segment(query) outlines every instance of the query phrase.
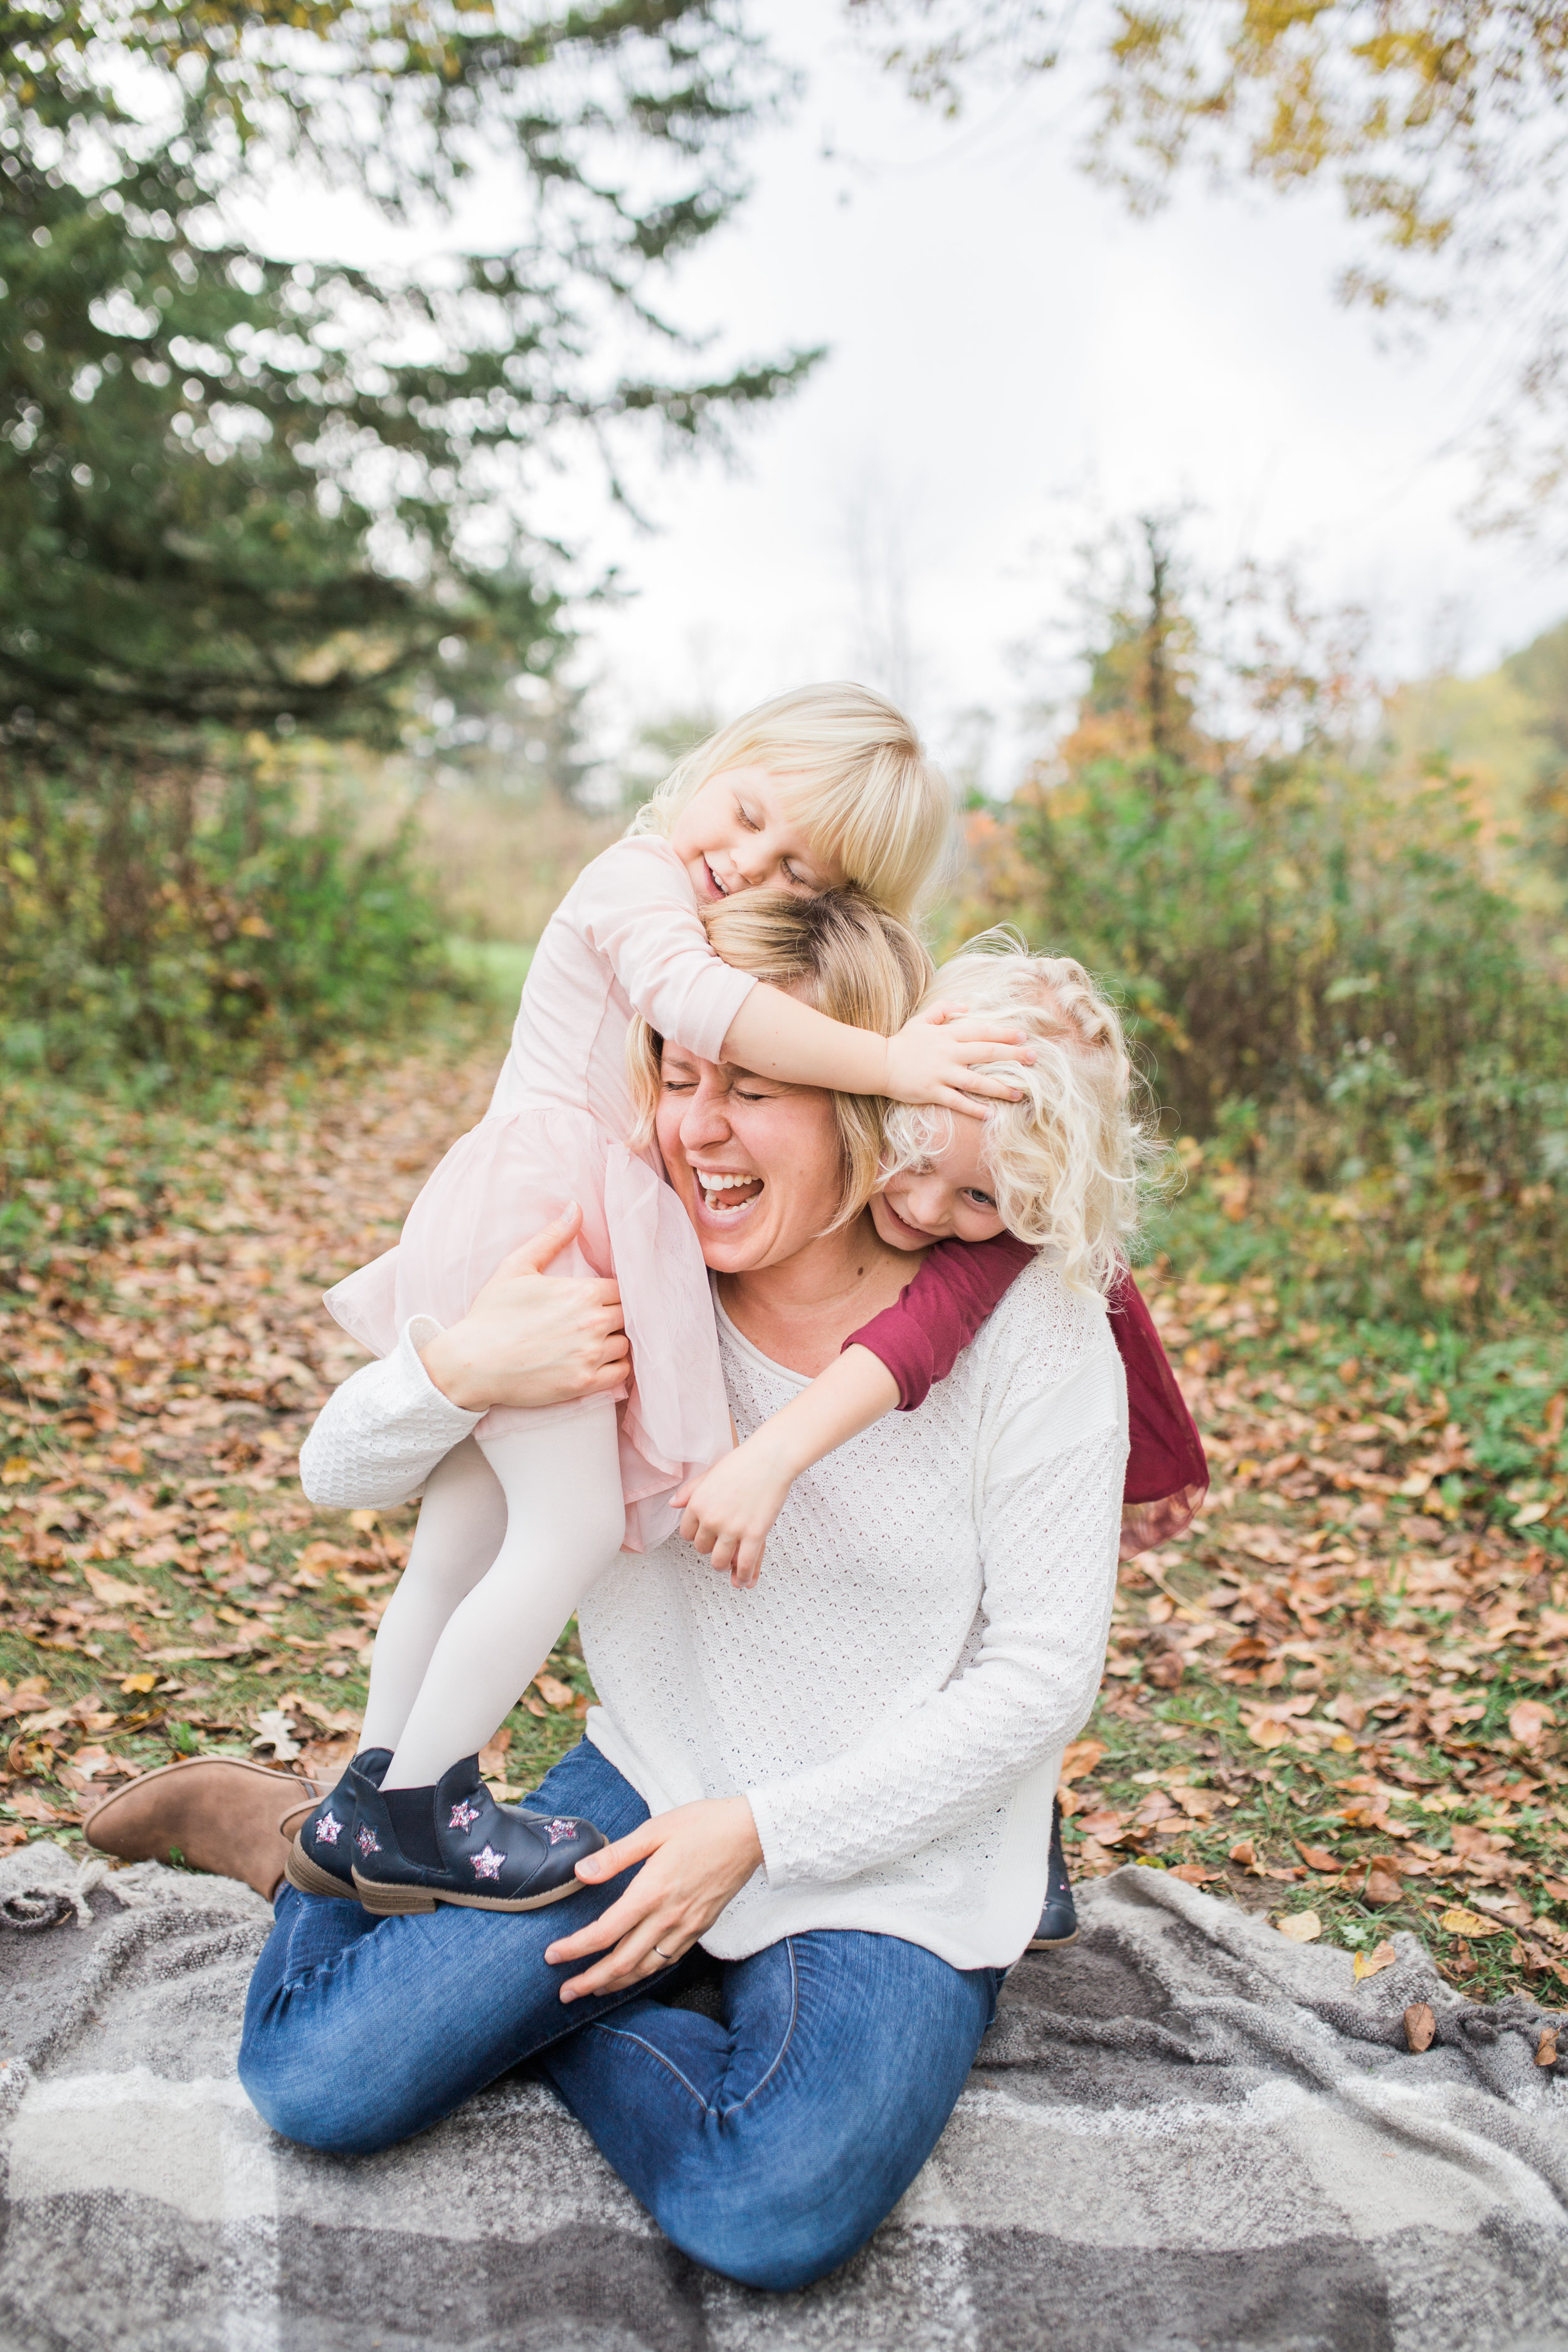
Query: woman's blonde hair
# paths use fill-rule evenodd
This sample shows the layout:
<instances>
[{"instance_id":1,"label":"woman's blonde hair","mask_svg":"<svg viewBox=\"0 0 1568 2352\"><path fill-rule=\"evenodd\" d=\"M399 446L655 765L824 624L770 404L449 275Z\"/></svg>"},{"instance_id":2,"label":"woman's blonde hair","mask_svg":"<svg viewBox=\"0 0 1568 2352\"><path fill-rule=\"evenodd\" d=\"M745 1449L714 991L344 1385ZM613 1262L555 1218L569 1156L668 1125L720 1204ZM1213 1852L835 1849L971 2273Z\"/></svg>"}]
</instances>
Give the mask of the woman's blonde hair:
<instances>
[{"instance_id":1,"label":"woman's blonde hair","mask_svg":"<svg viewBox=\"0 0 1568 2352\"><path fill-rule=\"evenodd\" d=\"M1163 1155L1152 1118L1142 1117L1135 1100L1138 1087L1117 1009L1079 962L1069 957L1033 955L1018 934L1002 927L979 936L937 971L924 1001L950 1000L970 1013L1004 1013L1037 1048L1033 1065L1002 1059L984 1067L1007 1076L1023 1090L1020 1101L988 1105L983 1154L998 1214L1015 1236L1052 1251L1065 1281L1075 1289L1106 1292L1124 1267L1149 1178ZM952 1141L952 1115L939 1109L893 1104L887 1110L885 1174L925 1164Z\"/></svg>"},{"instance_id":2,"label":"woman's blonde hair","mask_svg":"<svg viewBox=\"0 0 1568 2352\"><path fill-rule=\"evenodd\" d=\"M940 875L954 837L954 799L948 782L926 753L911 723L892 703L872 690L848 681L797 688L758 706L710 736L676 766L634 818L628 832L668 834L683 807L708 781L728 769L754 763L780 780L816 850L839 866L847 884L902 921L913 919Z\"/></svg>"},{"instance_id":3,"label":"woman's blonde hair","mask_svg":"<svg viewBox=\"0 0 1568 2352\"><path fill-rule=\"evenodd\" d=\"M703 919L711 944L726 964L790 993L831 1019L889 1036L908 1020L931 980L932 960L910 930L858 891L836 890L805 899L788 892L750 891L704 911ZM836 1092L832 1097L844 1163L843 1185L837 1211L826 1231L836 1231L858 1216L879 1181L884 1102L879 1097ZM651 1136L658 1098L663 1040L638 1016L628 1029L626 1064L637 1117L636 1141Z\"/></svg>"}]
</instances>

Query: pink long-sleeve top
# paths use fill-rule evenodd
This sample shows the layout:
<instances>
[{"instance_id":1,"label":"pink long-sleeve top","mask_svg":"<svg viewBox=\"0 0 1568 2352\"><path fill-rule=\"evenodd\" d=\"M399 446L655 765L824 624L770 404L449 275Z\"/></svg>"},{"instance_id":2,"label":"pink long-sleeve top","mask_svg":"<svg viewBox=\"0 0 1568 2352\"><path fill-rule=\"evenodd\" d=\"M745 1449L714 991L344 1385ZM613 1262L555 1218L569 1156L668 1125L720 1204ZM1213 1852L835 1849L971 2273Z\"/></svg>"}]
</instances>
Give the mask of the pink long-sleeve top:
<instances>
[{"instance_id":1,"label":"pink long-sleeve top","mask_svg":"<svg viewBox=\"0 0 1568 2352\"><path fill-rule=\"evenodd\" d=\"M705 1060L719 1062L729 1029L757 980L723 963L710 944L689 876L668 841L648 834L619 841L586 866L547 924L529 970L509 1052L492 1097L491 1111L508 1112L542 1097L586 1111L628 1148L635 1118L625 1065L626 1036L634 1012L659 1034Z\"/></svg>"},{"instance_id":2,"label":"pink long-sleeve top","mask_svg":"<svg viewBox=\"0 0 1568 2352\"><path fill-rule=\"evenodd\" d=\"M1208 1470L1202 1443L1147 1307L1130 1272L1123 1275L1109 1299L1110 1328L1123 1362L1128 1391L1130 1449L1123 1486L1122 1559L1178 1534L1191 1522L1208 1487ZM900 1412L921 1405L933 1383L949 1376L955 1360L1037 1252L1007 1233L977 1244L944 1242L932 1250L897 1302L844 1342L864 1346L882 1361L899 1385Z\"/></svg>"}]
</instances>

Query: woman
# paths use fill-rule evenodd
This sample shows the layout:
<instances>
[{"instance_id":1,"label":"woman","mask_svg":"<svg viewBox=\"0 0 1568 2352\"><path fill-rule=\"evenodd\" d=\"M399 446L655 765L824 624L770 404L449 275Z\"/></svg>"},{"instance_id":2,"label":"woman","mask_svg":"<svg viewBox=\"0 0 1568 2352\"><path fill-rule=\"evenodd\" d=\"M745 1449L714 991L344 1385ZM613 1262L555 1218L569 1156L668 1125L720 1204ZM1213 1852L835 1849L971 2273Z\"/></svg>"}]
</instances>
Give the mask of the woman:
<instances>
[{"instance_id":1,"label":"woman","mask_svg":"<svg viewBox=\"0 0 1568 2352\"><path fill-rule=\"evenodd\" d=\"M993 2013L1000 1978L1028 1940L1041 1906L1058 1757L1093 1704L1110 1622L1127 1439L1125 1386L1101 1301L1069 1293L1042 1261L1020 1279L920 1412L884 1420L798 1480L775 1526L761 1585L737 1592L678 1538L642 1558L624 1556L584 1602L579 1623L601 1706L529 1805L599 1822L614 1843L578 1865L583 1889L554 1908L513 1916L461 1909L375 1922L355 1906L284 1892L248 2000L240 2074L259 2111L284 2135L323 2150L376 2150L432 2124L510 2065L531 2058L678 2247L752 2285L799 2287L861 2246L921 2168L952 2108ZM657 1140L716 1280L726 1387L742 1436L799 1391L910 1278L910 1256L884 1246L864 1208L877 1169L879 1106L760 1079L667 1048L658 1070ZM327 1405L301 1458L307 1488L319 1503L383 1506L407 1497L491 1402L482 1336L410 1326L395 1355L354 1375ZM726 958L830 1013L890 1033L911 1010L928 967L907 932L845 896L716 910L712 937ZM723 1966L721 2019L665 2004L658 1991L697 1941Z\"/></svg>"}]
</instances>

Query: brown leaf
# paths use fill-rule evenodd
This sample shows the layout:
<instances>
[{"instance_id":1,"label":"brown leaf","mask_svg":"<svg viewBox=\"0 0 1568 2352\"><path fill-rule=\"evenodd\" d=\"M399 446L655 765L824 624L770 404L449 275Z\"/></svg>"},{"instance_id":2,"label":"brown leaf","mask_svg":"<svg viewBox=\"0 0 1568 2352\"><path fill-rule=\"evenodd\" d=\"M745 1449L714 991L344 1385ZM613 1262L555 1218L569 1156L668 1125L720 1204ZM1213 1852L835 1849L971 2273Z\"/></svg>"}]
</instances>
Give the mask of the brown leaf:
<instances>
[{"instance_id":1,"label":"brown leaf","mask_svg":"<svg viewBox=\"0 0 1568 2352\"><path fill-rule=\"evenodd\" d=\"M1194 1862L1184 1862L1174 1866L1170 1874L1188 1884L1200 1886L1224 1874Z\"/></svg>"},{"instance_id":2,"label":"brown leaf","mask_svg":"<svg viewBox=\"0 0 1568 2352\"><path fill-rule=\"evenodd\" d=\"M1229 1850L1228 1859L1239 1867L1257 1875L1258 1866L1255 1847L1251 1841L1240 1841Z\"/></svg>"},{"instance_id":3,"label":"brown leaf","mask_svg":"<svg viewBox=\"0 0 1568 2352\"><path fill-rule=\"evenodd\" d=\"M1527 1699L1520 1702L1511 1709L1508 1720L1510 1734L1518 1742L1531 1748L1539 1748L1547 1731L1554 1726L1554 1712L1542 1701Z\"/></svg>"},{"instance_id":4,"label":"brown leaf","mask_svg":"<svg viewBox=\"0 0 1568 2352\"><path fill-rule=\"evenodd\" d=\"M1103 1843L1113 1843L1123 1834L1123 1816L1109 1808L1103 1808L1082 1817L1078 1825L1084 1835L1097 1839Z\"/></svg>"},{"instance_id":5,"label":"brown leaf","mask_svg":"<svg viewBox=\"0 0 1568 2352\"><path fill-rule=\"evenodd\" d=\"M1397 1864L1384 1857L1378 1857L1370 1863L1363 1890L1363 1900L1381 1906L1396 1902L1402 1898L1403 1889Z\"/></svg>"},{"instance_id":6,"label":"brown leaf","mask_svg":"<svg viewBox=\"0 0 1568 2352\"><path fill-rule=\"evenodd\" d=\"M1414 2053L1423 2053L1430 2047L1436 2033L1436 2020L1434 2012L1428 2005L1420 2002L1412 2004L1405 2011L1404 2021L1407 2047Z\"/></svg>"},{"instance_id":7,"label":"brown leaf","mask_svg":"<svg viewBox=\"0 0 1568 2352\"><path fill-rule=\"evenodd\" d=\"M1367 1718L1367 1708L1342 1692L1334 1698L1330 1712L1352 1733L1359 1732L1363 1728Z\"/></svg>"},{"instance_id":8,"label":"brown leaf","mask_svg":"<svg viewBox=\"0 0 1568 2352\"><path fill-rule=\"evenodd\" d=\"M1535 2064L1540 2067L1549 2067L1556 2064L1558 2056L1557 2031L1554 2027L1549 2026L1542 2031L1535 2051Z\"/></svg>"},{"instance_id":9,"label":"brown leaf","mask_svg":"<svg viewBox=\"0 0 1568 2352\"><path fill-rule=\"evenodd\" d=\"M48 1824L59 1822L64 1817L59 1811L34 1791L24 1790L11 1794L6 1800L11 1811L23 1822Z\"/></svg>"},{"instance_id":10,"label":"brown leaf","mask_svg":"<svg viewBox=\"0 0 1568 2352\"><path fill-rule=\"evenodd\" d=\"M533 1685L552 1709L559 1710L570 1707L574 1696L571 1686L559 1678L547 1673L541 1673L533 1677Z\"/></svg>"},{"instance_id":11,"label":"brown leaf","mask_svg":"<svg viewBox=\"0 0 1568 2352\"><path fill-rule=\"evenodd\" d=\"M1091 1738L1083 1738L1069 1743L1064 1752L1058 1778L1065 1784L1084 1777L1092 1772L1107 1752L1105 1742Z\"/></svg>"},{"instance_id":12,"label":"brown leaf","mask_svg":"<svg viewBox=\"0 0 1568 2352\"><path fill-rule=\"evenodd\" d=\"M1298 1843L1297 1850L1309 1868L1321 1873L1329 1874L1337 1873L1341 1865L1332 1853L1321 1847L1304 1845Z\"/></svg>"}]
</instances>

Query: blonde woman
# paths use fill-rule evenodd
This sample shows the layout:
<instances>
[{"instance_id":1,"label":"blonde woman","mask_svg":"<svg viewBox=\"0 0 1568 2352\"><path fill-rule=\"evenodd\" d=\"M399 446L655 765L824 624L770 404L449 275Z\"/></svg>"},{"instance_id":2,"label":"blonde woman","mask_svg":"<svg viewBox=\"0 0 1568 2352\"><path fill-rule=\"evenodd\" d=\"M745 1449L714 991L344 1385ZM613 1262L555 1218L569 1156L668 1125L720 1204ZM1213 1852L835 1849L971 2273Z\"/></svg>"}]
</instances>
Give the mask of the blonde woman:
<instances>
[{"instance_id":1,"label":"blonde woman","mask_svg":"<svg viewBox=\"0 0 1568 2352\"><path fill-rule=\"evenodd\" d=\"M531 966L508 1058L488 1116L453 1146L416 1200L396 1248L338 1285L326 1302L343 1327L384 1359L412 1321L458 1322L503 1261L542 1224L574 1208L581 1224L552 1271L616 1281L630 1346L629 1378L571 1406L488 1411L464 1456L432 1485L414 1552L379 1631L361 1751L344 1780L300 1830L288 1868L302 1892L427 1913L438 1903L521 1913L570 1894L575 1863L604 1842L593 1824L563 1815L545 1820L497 1804L481 1780L477 1757L588 1590L624 1548L646 1550L675 1528L671 1496L731 1444L701 1250L633 1112L624 1059L633 1018L700 1057L794 1082L967 1111L1015 1091L1012 1077L975 1076L973 1066L1028 1047L1012 1024L923 1013L888 1036L828 1016L721 958L702 914L766 890L807 898L848 887L896 919L918 905L947 846L952 796L901 713L867 688L836 684L782 696L717 733L673 773L623 840L588 865L548 924ZM829 1449L864 1424L858 1385L848 1370L828 1380L816 1430ZM715 1182L710 1213L743 1220L746 1203ZM376 1822L355 1797L362 1781L382 1792Z\"/></svg>"},{"instance_id":2,"label":"blonde woman","mask_svg":"<svg viewBox=\"0 0 1568 2352\"><path fill-rule=\"evenodd\" d=\"M263 2117L321 2155L327 2201L332 2157L382 2150L436 2123L511 2067L529 2061L559 2094L670 2241L692 2259L759 2288L798 2289L856 2252L918 2174L963 2090L1006 1970L1038 1917L1059 1756L1092 1706L1110 1616L1126 1443L1125 1382L1100 1292L1070 1286L1040 1252L915 1416L891 1413L805 1473L780 1510L760 1585L739 1591L676 1534L643 1557L624 1555L585 1595L578 1622L599 1705L530 1801L541 1814L595 1818L616 1843L579 1863L575 1892L555 1911L513 1918L446 1905L429 1918L383 1917L285 1888L248 1996L239 2074ZM710 1273L724 1393L742 1436L789 1407L904 1287L911 1260L883 1239L865 1202L877 1176L878 1106L649 1040L658 1146L676 1199ZM321 1505L384 1507L406 1499L512 1386L505 1313L489 1305L444 1334L415 1331L329 1401L301 1457L306 1486ZM725 959L818 1013L893 1033L906 1022L927 976L921 949L862 898L730 901L709 917ZM718 1999L677 2003L675 1970L700 1942ZM747 1195L743 1216L708 1205L714 1173ZM467 1411L445 1391L453 1363L466 1366ZM507 2197L505 2179L472 2183L473 2198ZM514 2129L554 2128L524 2105Z\"/></svg>"}]
</instances>

